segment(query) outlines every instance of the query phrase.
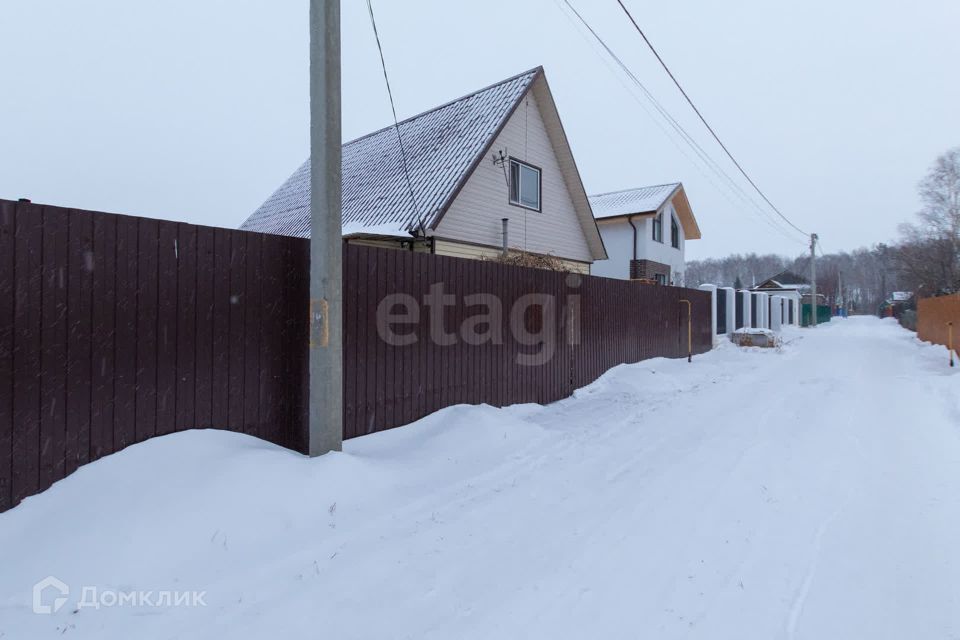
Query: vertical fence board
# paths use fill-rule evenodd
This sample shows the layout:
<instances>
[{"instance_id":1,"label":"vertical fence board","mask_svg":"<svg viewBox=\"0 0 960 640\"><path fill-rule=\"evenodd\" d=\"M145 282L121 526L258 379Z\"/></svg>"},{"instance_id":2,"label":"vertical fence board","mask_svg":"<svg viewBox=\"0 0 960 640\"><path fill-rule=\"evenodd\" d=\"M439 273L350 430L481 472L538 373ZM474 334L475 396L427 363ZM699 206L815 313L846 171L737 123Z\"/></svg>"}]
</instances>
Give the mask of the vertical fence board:
<instances>
[{"instance_id":1,"label":"vertical fence board","mask_svg":"<svg viewBox=\"0 0 960 640\"><path fill-rule=\"evenodd\" d=\"M230 266L229 307L230 327L228 336L229 366L228 421L224 427L244 433L244 410L245 343L246 270L247 249L245 235L239 232L230 232Z\"/></svg>"},{"instance_id":2,"label":"vertical fence board","mask_svg":"<svg viewBox=\"0 0 960 640\"><path fill-rule=\"evenodd\" d=\"M157 391L158 307L159 283L158 261L159 241L158 224L156 220L143 218L138 221L138 263L137 346L136 405L135 439L137 443L156 435L158 406L157 399Z\"/></svg>"},{"instance_id":3,"label":"vertical fence board","mask_svg":"<svg viewBox=\"0 0 960 640\"><path fill-rule=\"evenodd\" d=\"M400 395L400 401L398 405L398 424L406 424L414 420L413 415L413 406L414 384L412 379L416 365L416 344L409 345L405 344L397 348L400 352L396 364ZM413 253L409 251L402 251L399 255L401 291L410 295L410 291L415 290L415 275L413 269ZM400 335L408 336L412 327L405 324L400 329ZM404 313L409 312L405 308Z\"/></svg>"},{"instance_id":4,"label":"vertical fence board","mask_svg":"<svg viewBox=\"0 0 960 640\"><path fill-rule=\"evenodd\" d=\"M13 506L12 495L13 439L13 414L14 380L13 370L15 286L15 203L0 200L0 513Z\"/></svg>"},{"instance_id":5,"label":"vertical fence board","mask_svg":"<svg viewBox=\"0 0 960 640\"><path fill-rule=\"evenodd\" d=\"M69 223L67 212L61 208L44 206L43 211L43 257L41 359L40 435L40 490L44 489L64 476L66 448L66 377L67 337L67 287Z\"/></svg>"},{"instance_id":6,"label":"vertical fence board","mask_svg":"<svg viewBox=\"0 0 960 640\"><path fill-rule=\"evenodd\" d=\"M216 267L215 262L215 241L214 230L206 227L199 227L196 231L196 283L195 296L196 318L195 351L195 382L194 409L196 426L200 428L209 428L214 426L213 409L213 370L214 306Z\"/></svg>"},{"instance_id":7,"label":"vertical fence board","mask_svg":"<svg viewBox=\"0 0 960 640\"><path fill-rule=\"evenodd\" d=\"M288 441L281 416L282 405L273 400L283 396L282 381L282 315L284 311L284 289L282 279L282 245L279 237L266 235L262 237L261 255L262 273L261 299L260 368L258 400L259 410L259 419L268 440L278 444L286 445Z\"/></svg>"},{"instance_id":8,"label":"vertical fence board","mask_svg":"<svg viewBox=\"0 0 960 640\"><path fill-rule=\"evenodd\" d=\"M174 430L191 429L202 425L197 419L196 402L198 386L196 377L197 367L197 338L199 326L197 307L197 286L199 278L197 267L197 227L185 224L178 224L176 230L177 250L176 254L177 282L176 304L173 310L175 314L176 358L174 423Z\"/></svg>"},{"instance_id":9,"label":"vertical fence board","mask_svg":"<svg viewBox=\"0 0 960 640\"><path fill-rule=\"evenodd\" d=\"M386 421L387 392L386 388L387 372L388 363L386 357L386 342L380 338L379 334L376 330L375 318L373 318L373 333L376 346L374 360L376 367L376 388L367 390L376 397L375 417L369 432L381 430ZM391 260L393 256L392 252L378 252L377 262L381 270L376 275L373 289L375 293L368 300L367 309L375 310L378 303L384 296L386 292L386 281L391 268Z\"/></svg>"},{"instance_id":10,"label":"vertical fence board","mask_svg":"<svg viewBox=\"0 0 960 640\"><path fill-rule=\"evenodd\" d=\"M117 300L116 295L117 236L117 216L93 215L93 228L92 321L91 370L91 409L90 454L91 460L96 460L114 451L115 353Z\"/></svg>"},{"instance_id":11,"label":"vertical fence board","mask_svg":"<svg viewBox=\"0 0 960 640\"><path fill-rule=\"evenodd\" d=\"M422 306L428 280L424 272L430 256L425 254L414 253L411 257L413 264L413 274L412 293L419 310L418 322L412 328L417 339L412 357L413 363L411 374L414 396L411 420L416 420L420 415L425 415L427 386L426 356L428 341L428 334L425 329L425 325Z\"/></svg>"},{"instance_id":12,"label":"vertical fence board","mask_svg":"<svg viewBox=\"0 0 960 640\"><path fill-rule=\"evenodd\" d=\"M346 305L352 305L355 310L356 325L353 333L355 342L352 350L344 353L344 359L353 359L355 370L353 377L354 383L354 421L345 427L344 438L361 435L368 411L368 397L365 393L367 374L366 353L368 316L361 311L367 272L367 265L359 248L348 244L344 247L344 251L348 252L355 263L350 272L352 280L343 284L349 285L350 291L344 302L347 313L351 313Z\"/></svg>"},{"instance_id":13,"label":"vertical fence board","mask_svg":"<svg viewBox=\"0 0 960 640\"><path fill-rule=\"evenodd\" d=\"M366 331L365 342L361 348L364 352L363 361L366 382L364 388L365 403L364 423L358 426L357 435L372 433L377 416L377 397L375 392L377 385L377 342L375 326L368 312L364 320ZM361 287L363 309L369 309L376 295L377 268L379 253L364 247L358 247L358 251L367 266L365 279Z\"/></svg>"},{"instance_id":14,"label":"vertical fence board","mask_svg":"<svg viewBox=\"0 0 960 640\"><path fill-rule=\"evenodd\" d=\"M396 424L396 403L398 394L397 387L399 380L396 376L397 347L389 341L384 339L378 332L378 341L382 348L381 355L383 366L383 390L382 415L378 430ZM397 290L399 277L397 264L400 251L392 251L385 255L386 261L386 267L382 278L383 286L380 290L376 304ZM375 314L377 307L371 307Z\"/></svg>"},{"instance_id":15,"label":"vertical fence board","mask_svg":"<svg viewBox=\"0 0 960 640\"><path fill-rule=\"evenodd\" d=\"M92 373L91 369L92 345L92 302L94 262L93 243L93 214L81 211L70 211L69 216L69 233L67 287L67 327L66 429L65 474L70 474L80 466L90 461L90 438L92 403L91 391Z\"/></svg>"},{"instance_id":16,"label":"vertical fence board","mask_svg":"<svg viewBox=\"0 0 960 640\"><path fill-rule=\"evenodd\" d=\"M259 398L261 367L260 356L261 334L261 281L262 277L261 260L261 234L244 234L247 246L245 297L243 303L246 351L244 357L243 415L244 433L262 437L262 426L260 422Z\"/></svg>"},{"instance_id":17,"label":"vertical fence board","mask_svg":"<svg viewBox=\"0 0 960 640\"><path fill-rule=\"evenodd\" d=\"M296 415L295 428L295 449L306 453L308 447L309 377L309 357L307 344L309 340L310 252L310 243L296 238L291 246L295 260L292 266L295 275L293 280L296 284L293 301L294 305L293 319L296 329L292 361L298 365L296 383L290 385L296 394L294 401Z\"/></svg>"},{"instance_id":18,"label":"vertical fence board","mask_svg":"<svg viewBox=\"0 0 960 640\"><path fill-rule=\"evenodd\" d=\"M178 332L178 302L180 250L177 223L161 221L158 223L157 290L157 299L156 400L157 413L155 435L164 435L174 432L177 427L177 376L179 368Z\"/></svg>"},{"instance_id":19,"label":"vertical fence board","mask_svg":"<svg viewBox=\"0 0 960 640\"><path fill-rule=\"evenodd\" d=\"M284 325L286 334L285 346L287 355L284 359L284 373L288 408L287 423L287 436L290 448L306 452L306 433L308 417L307 390L309 383L309 365L307 347L309 327L309 293L307 276L310 272L309 243L299 239L287 238L285 242L286 263L284 277L288 290Z\"/></svg>"},{"instance_id":20,"label":"vertical fence board","mask_svg":"<svg viewBox=\"0 0 960 640\"><path fill-rule=\"evenodd\" d=\"M344 389L343 410L344 438L352 436L352 427L356 423L357 409L357 374L358 364L355 357L349 355L356 352L358 323L355 285L358 281L356 272L357 264L356 252L352 250L350 245L344 245L342 257L343 284L342 288L344 341L343 346L343 383Z\"/></svg>"},{"instance_id":21,"label":"vertical fence board","mask_svg":"<svg viewBox=\"0 0 960 640\"><path fill-rule=\"evenodd\" d=\"M231 427L230 401L230 382L232 378L233 352L231 346L237 337L232 330L233 304L234 294L232 289L234 284L231 274L231 267L233 263L232 244L232 231L217 229L214 232L214 267L212 305L213 309L212 336L213 349L211 378L212 392L212 421L215 428L227 429Z\"/></svg>"},{"instance_id":22,"label":"vertical fence board","mask_svg":"<svg viewBox=\"0 0 960 640\"><path fill-rule=\"evenodd\" d=\"M401 377L404 387L404 399L402 420L404 424L411 422L415 420L418 389L418 376L420 376L418 351L422 346L415 341L405 347L405 354L401 366ZM416 265L416 254L411 251L404 253L403 262L410 293L416 304L420 305L419 294L419 280ZM414 341L418 338L415 326L404 326L403 336L409 336L412 332Z\"/></svg>"},{"instance_id":23,"label":"vertical fence board","mask_svg":"<svg viewBox=\"0 0 960 640\"><path fill-rule=\"evenodd\" d=\"M425 304L432 294L433 286L437 279L435 271L440 263L432 254L430 259L424 261L422 278L423 306L421 310L421 322L423 334L422 364L424 391L424 411L425 415L437 410L440 406L438 385L440 377L438 351L438 346L433 338L435 331L435 320L432 316L432 309Z\"/></svg>"},{"instance_id":24,"label":"vertical fence board","mask_svg":"<svg viewBox=\"0 0 960 640\"><path fill-rule=\"evenodd\" d=\"M477 346L466 340L471 331L475 333L481 327L474 327L472 322L466 325L461 324L458 331L458 338L463 344L462 351L473 356L470 361L465 363L466 373L465 382L466 384L464 402L475 405L482 402L480 393L482 382L483 353L484 349L476 349ZM462 324L477 315L483 310L476 305L468 304L468 301L475 301L469 296L478 294L485 286L479 280L475 262L463 263L464 273L463 285L465 289L462 302L463 306Z\"/></svg>"},{"instance_id":25,"label":"vertical fence board","mask_svg":"<svg viewBox=\"0 0 960 640\"><path fill-rule=\"evenodd\" d=\"M431 310L432 317L436 318L437 326L433 334L437 337L437 344L431 344L434 350L436 366L437 393L436 410L450 405L450 392L451 358L448 351L447 338L446 334L450 313L448 308L442 305L442 295L446 295L446 283L451 282L452 274L450 269L452 261L446 257L440 257L437 262L436 278L437 295L435 303L439 308L435 311Z\"/></svg>"},{"instance_id":26,"label":"vertical fence board","mask_svg":"<svg viewBox=\"0 0 960 640\"><path fill-rule=\"evenodd\" d=\"M120 217L117 221L116 287L115 292L117 303L114 365L116 369L114 411L114 451L121 450L135 441L136 409L138 287L138 222L136 218Z\"/></svg>"},{"instance_id":27,"label":"vertical fence board","mask_svg":"<svg viewBox=\"0 0 960 640\"><path fill-rule=\"evenodd\" d=\"M15 216L15 297L13 370L13 422L11 487L13 504L39 491L40 438L41 327L42 323L43 218L40 206L17 204Z\"/></svg>"}]
</instances>

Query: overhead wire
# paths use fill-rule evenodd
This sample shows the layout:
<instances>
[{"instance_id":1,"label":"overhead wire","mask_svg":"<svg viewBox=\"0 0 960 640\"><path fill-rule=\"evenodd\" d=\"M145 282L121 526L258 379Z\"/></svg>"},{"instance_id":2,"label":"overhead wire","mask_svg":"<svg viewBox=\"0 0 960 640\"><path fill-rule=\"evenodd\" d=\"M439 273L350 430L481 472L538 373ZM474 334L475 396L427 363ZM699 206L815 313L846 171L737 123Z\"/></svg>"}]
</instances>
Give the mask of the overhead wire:
<instances>
[{"instance_id":1,"label":"overhead wire","mask_svg":"<svg viewBox=\"0 0 960 640\"><path fill-rule=\"evenodd\" d=\"M777 215L798 232L804 235L809 235L795 224L785 215L774 204L759 187L729 150L692 100L639 25L622 0L617 0L617 2L635 29L639 34L695 113L727 156L743 176Z\"/></svg>"},{"instance_id":2,"label":"overhead wire","mask_svg":"<svg viewBox=\"0 0 960 640\"><path fill-rule=\"evenodd\" d=\"M732 193L754 208L761 215L760 219L789 240L803 244L786 229L775 223L775 219L750 198L723 169L702 147L653 95L636 75L612 49L568 0L556 0L558 6L567 19L572 20L563 9L564 5L574 14L581 24L627 77L640 89L644 96L657 112L697 156L705 166L716 174ZM736 207L738 207L717 184L702 172L698 164L686 153L633 92L629 89L601 55L601 59L621 84L674 145L721 194Z\"/></svg>"},{"instance_id":3,"label":"overhead wire","mask_svg":"<svg viewBox=\"0 0 960 640\"><path fill-rule=\"evenodd\" d=\"M414 216L417 220L417 225L421 234L425 234L425 223L418 204L410 175L406 151L401 133L391 86L386 66L384 53L377 26L374 11L371 0L366 0L367 7L378 50L387 91L394 121L394 125L400 152L402 167L413 208Z\"/></svg>"}]
</instances>

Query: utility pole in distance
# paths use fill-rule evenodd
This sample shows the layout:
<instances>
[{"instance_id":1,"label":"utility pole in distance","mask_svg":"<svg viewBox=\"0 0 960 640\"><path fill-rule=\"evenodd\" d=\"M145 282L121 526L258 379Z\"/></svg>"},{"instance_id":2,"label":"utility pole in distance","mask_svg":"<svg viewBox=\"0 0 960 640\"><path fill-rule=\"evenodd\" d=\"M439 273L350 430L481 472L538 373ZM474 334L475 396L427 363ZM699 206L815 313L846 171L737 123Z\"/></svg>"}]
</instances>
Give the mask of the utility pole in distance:
<instances>
[{"instance_id":1,"label":"utility pole in distance","mask_svg":"<svg viewBox=\"0 0 960 640\"><path fill-rule=\"evenodd\" d=\"M342 365L342 275L341 160L341 111L340 0L310 0L310 120L311 156L310 192L311 222L309 366L309 415L308 452L311 457L342 449L342 417L343 388Z\"/></svg>"},{"instance_id":2,"label":"utility pole in distance","mask_svg":"<svg viewBox=\"0 0 960 640\"><path fill-rule=\"evenodd\" d=\"M817 313L818 309L817 296L816 267L816 244L818 237L816 233L811 233L810 238L811 264L811 326L817 327Z\"/></svg>"}]
</instances>

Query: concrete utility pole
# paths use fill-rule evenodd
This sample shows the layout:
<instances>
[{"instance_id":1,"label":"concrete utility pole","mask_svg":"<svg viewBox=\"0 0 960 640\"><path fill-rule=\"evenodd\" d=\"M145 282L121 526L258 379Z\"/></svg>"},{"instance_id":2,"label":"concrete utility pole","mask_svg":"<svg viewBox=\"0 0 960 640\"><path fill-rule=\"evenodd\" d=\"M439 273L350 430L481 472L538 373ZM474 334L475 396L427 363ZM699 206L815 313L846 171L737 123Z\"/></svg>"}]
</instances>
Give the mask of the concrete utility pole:
<instances>
[{"instance_id":1,"label":"concrete utility pole","mask_svg":"<svg viewBox=\"0 0 960 640\"><path fill-rule=\"evenodd\" d=\"M811 265L811 326L817 327L817 313L818 309L817 296L816 271L816 243L818 238L817 234L812 233L810 237Z\"/></svg>"},{"instance_id":2,"label":"concrete utility pole","mask_svg":"<svg viewBox=\"0 0 960 640\"><path fill-rule=\"evenodd\" d=\"M342 418L343 387L342 372L342 273L341 164L341 113L340 0L311 0L310 7L311 215L309 382L309 420L308 451L311 457L342 449Z\"/></svg>"}]
</instances>

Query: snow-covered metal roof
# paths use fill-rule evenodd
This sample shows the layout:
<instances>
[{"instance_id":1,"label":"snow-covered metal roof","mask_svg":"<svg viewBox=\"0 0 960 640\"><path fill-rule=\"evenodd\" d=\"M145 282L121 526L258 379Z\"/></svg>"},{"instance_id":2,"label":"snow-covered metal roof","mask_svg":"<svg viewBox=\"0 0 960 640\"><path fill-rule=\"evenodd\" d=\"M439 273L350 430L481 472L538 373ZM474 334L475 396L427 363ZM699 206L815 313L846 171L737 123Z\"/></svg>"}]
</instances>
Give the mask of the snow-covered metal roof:
<instances>
[{"instance_id":1,"label":"snow-covered metal roof","mask_svg":"<svg viewBox=\"0 0 960 640\"><path fill-rule=\"evenodd\" d=\"M657 211L678 188L681 183L671 183L658 185L629 189L590 196L590 203L595 218L599 219L618 216L651 212Z\"/></svg>"},{"instance_id":2,"label":"snow-covered metal roof","mask_svg":"<svg viewBox=\"0 0 960 640\"><path fill-rule=\"evenodd\" d=\"M399 127L416 205L416 209L404 173L402 155L395 128L391 126L344 144L342 148L342 218L344 235L407 235L422 223L429 229L449 205L463 182L542 70L536 68L401 122ZM310 237L310 163L309 159L241 225L241 229L291 236Z\"/></svg>"},{"instance_id":3,"label":"snow-covered metal roof","mask_svg":"<svg viewBox=\"0 0 960 640\"><path fill-rule=\"evenodd\" d=\"M810 288L810 283L802 276L790 271L783 271L762 282L753 289L756 290L783 290L788 291L793 290L800 291L804 291Z\"/></svg>"}]
</instances>

